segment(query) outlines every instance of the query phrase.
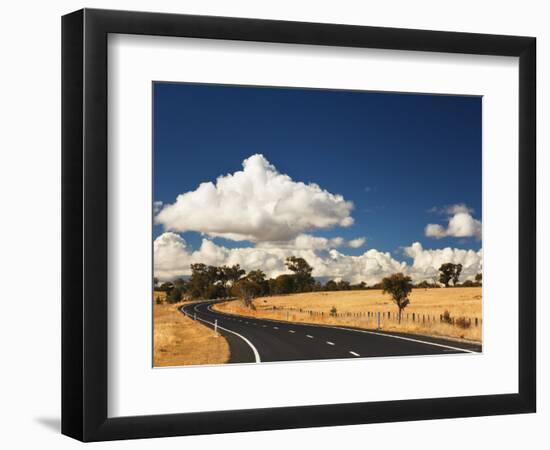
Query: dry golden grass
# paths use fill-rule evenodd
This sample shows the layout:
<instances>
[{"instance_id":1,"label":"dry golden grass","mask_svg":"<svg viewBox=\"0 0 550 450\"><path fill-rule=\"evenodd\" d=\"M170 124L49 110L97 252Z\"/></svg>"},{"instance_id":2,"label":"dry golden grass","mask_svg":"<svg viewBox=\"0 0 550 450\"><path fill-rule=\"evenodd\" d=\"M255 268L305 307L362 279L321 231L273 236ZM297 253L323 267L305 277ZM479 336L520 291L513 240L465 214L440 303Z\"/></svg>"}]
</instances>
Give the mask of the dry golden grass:
<instances>
[{"instance_id":1,"label":"dry golden grass","mask_svg":"<svg viewBox=\"0 0 550 450\"><path fill-rule=\"evenodd\" d=\"M185 316L177 308L185 303L173 304L156 304L156 299L160 293L155 293L154 300L154 367L208 364L223 364L229 360L230 353L228 344L222 336L215 336L213 331L206 326Z\"/></svg>"},{"instance_id":2,"label":"dry golden grass","mask_svg":"<svg viewBox=\"0 0 550 450\"><path fill-rule=\"evenodd\" d=\"M328 324L358 327L366 329L373 329L377 327L376 313L392 312L392 318L397 311L388 294L383 294L381 290L364 290L356 291L316 292L254 299L256 310L248 309L239 301L231 301L218 304L214 308L224 312L266 318L296 322ZM410 305L405 309L401 324L395 319L381 318L381 330L403 332L434 336L440 336L481 342L481 322L476 328L474 319L482 317L481 287L463 288L413 289L410 295ZM472 319L472 326L465 329L458 326L440 322L439 318L447 309L452 317L466 317ZM339 317L331 317L330 312L332 306L336 307ZM358 313L375 312L374 317L361 316L357 318ZM430 320L418 321L418 317L429 316ZM412 322L412 312L416 315L417 321ZM308 310L318 313L311 315ZM341 316L342 312L351 316ZM282 308L274 311L273 307Z\"/></svg>"}]
</instances>

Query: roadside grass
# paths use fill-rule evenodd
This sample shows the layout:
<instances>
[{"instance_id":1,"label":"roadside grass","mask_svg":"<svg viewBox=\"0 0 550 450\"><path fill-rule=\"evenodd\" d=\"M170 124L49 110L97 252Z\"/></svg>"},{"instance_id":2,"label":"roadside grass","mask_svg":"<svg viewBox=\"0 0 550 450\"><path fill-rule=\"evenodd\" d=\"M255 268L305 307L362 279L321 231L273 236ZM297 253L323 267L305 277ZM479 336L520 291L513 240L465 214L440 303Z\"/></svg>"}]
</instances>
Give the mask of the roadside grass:
<instances>
[{"instance_id":1,"label":"roadside grass","mask_svg":"<svg viewBox=\"0 0 550 450\"><path fill-rule=\"evenodd\" d=\"M222 364L228 362L230 355L229 345L222 336L215 336L213 330L202 324L187 317L178 310L185 302L174 304L157 304L156 299L160 293L155 293L153 304L154 311L153 318L154 335L153 339L154 345L154 367L160 367L207 364Z\"/></svg>"},{"instance_id":2,"label":"roadside grass","mask_svg":"<svg viewBox=\"0 0 550 450\"><path fill-rule=\"evenodd\" d=\"M388 294L383 294L381 290L317 292L258 298L253 301L256 310L247 308L238 300L224 302L213 306L219 311L248 316L303 323L314 323L355 327L372 330L377 329L377 312L386 313L386 317L381 319L380 330L401 332L479 342L483 339L481 321L478 326L474 326L474 318L482 318L482 291L480 287L467 288L413 289L410 295L411 304L405 309L401 324L393 317L397 310ZM440 316L448 310L452 318L465 317L472 320L472 326L465 328L439 321ZM371 317L358 317L358 313L373 312ZM331 316L330 311L335 307L339 317ZM418 320L422 315L431 317L429 321ZM392 312L392 319L387 318L387 312ZM311 315L306 311L314 311L319 314ZM416 315L416 320L412 322L412 313Z\"/></svg>"}]
</instances>

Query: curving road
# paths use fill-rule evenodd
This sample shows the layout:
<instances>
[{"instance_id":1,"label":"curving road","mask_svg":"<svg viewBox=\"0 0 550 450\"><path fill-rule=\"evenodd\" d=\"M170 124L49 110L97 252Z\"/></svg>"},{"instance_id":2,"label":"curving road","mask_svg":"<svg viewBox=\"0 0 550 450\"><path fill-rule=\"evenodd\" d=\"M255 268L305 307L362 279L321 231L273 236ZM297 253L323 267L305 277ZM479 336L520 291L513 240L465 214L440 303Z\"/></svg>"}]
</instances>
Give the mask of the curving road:
<instances>
[{"instance_id":1,"label":"curving road","mask_svg":"<svg viewBox=\"0 0 550 450\"><path fill-rule=\"evenodd\" d=\"M370 331L343 327L299 324L266 319L249 318L218 312L211 308L217 301L210 301L181 306L180 311L190 317L212 328L217 321L218 332L226 338L229 344L231 354L229 363L238 363L331 359L390 356L402 356L481 352L481 345L460 343L444 339L424 337L407 334Z\"/></svg>"}]
</instances>

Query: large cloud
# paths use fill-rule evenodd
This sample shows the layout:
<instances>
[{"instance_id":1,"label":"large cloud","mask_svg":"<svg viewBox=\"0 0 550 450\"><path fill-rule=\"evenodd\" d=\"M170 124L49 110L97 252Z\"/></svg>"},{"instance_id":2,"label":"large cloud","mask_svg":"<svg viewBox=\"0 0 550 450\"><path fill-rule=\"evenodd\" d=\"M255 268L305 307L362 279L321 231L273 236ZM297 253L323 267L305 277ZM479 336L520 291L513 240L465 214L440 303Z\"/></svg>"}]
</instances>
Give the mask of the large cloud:
<instances>
[{"instance_id":1,"label":"large cloud","mask_svg":"<svg viewBox=\"0 0 550 450\"><path fill-rule=\"evenodd\" d=\"M230 265L239 264L247 270L261 269L269 276L276 276L287 271L284 263L285 257L294 254L306 255L310 258L315 255L314 250L309 250L294 248L263 247L257 248L241 248L231 249L217 245L209 239L203 239L200 248L194 251L189 249L184 239L176 233L165 232L154 240L154 258L155 276L162 280L168 280L180 276L190 275L190 264L199 262L210 265Z\"/></svg>"},{"instance_id":2,"label":"large cloud","mask_svg":"<svg viewBox=\"0 0 550 450\"><path fill-rule=\"evenodd\" d=\"M419 242L405 248L405 254L413 259L412 265L394 259L390 253L371 249L358 256L345 255L325 242L321 243L311 236L303 236L282 246L267 245L243 248L227 248L216 244L208 239L203 239L200 249L191 251L182 237L175 233L167 232L159 236L154 243L155 276L162 280L169 280L176 277L190 275L189 264L199 262L212 265L228 265L239 264L246 270L262 269L270 278L288 272L284 260L291 255L302 257L314 268L313 275L319 277L342 279L355 283L363 281L370 285L378 282L385 276L398 272L408 273L415 281L436 279L439 266L445 262L461 263L463 267L462 280L473 278L481 269L482 252L449 248L432 250L423 248Z\"/></svg>"},{"instance_id":3,"label":"large cloud","mask_svg":"<svg viewBox=\"0 0 550 450\"><path fill-rule=\"evenodd\" d=\"M248 240L254 242L277 241L288 241L309 230L324 229L336 226L348 227L354 223L350 214L353 208L353 203L344 199L341 195L333 194L313 183L307 184L293 180L287 175L282 174L262 155L256 154L243 161L243 170L217 178L216 183L208 182L202 183L196 190L178 195L175 203L165 205L156 217L156 222L163 225L165 230L179 232L194 231L203 233L213 237L222 237L237 241Z\"/></svg>"},{"instance_id":4,"label":"large cloud","mask_svg":"<svg viewBox=\"0 0 550 450\"><path fill-rule=\"evenodd\" d=\"M390 254L371 249L359 256L347 256L330 247L330 243L316 241L325 239L304 235L279 247L269 245L241 248L227 248L216 244L208 239L203 239L200 248L194 251L189 250L184 239L176 233L166 232L159 236L154 243L155 276L163 281L190 274L189 264L197 262L214 265L228 265L239 264L246 270L262 269L269 278L288 272L285 263L286 258L293 255L303 257L314 268L313 275L317 277L341 278L354 282L364 281L368 283L375 283L387 274L406 270L406 264L394 260ZM311 245L307 245L308 240Z\"/></svg>"},{"instance_id":5,"label":"large cloud","mask_svg":"<svg viewBox=\"0 0 550 450\"><path fill-rule=\"evenodd\" d=\"M438 224L428 224L425 228L425 236L432 237L438 239L445 237L459 237L457 238L472 237L481 238L482 228L481 222L472 216L472 210L463 204L457 204L449 207L445 210L449 216L448 219L448 224L446 228Z\"/></svg>"}]
</instances>

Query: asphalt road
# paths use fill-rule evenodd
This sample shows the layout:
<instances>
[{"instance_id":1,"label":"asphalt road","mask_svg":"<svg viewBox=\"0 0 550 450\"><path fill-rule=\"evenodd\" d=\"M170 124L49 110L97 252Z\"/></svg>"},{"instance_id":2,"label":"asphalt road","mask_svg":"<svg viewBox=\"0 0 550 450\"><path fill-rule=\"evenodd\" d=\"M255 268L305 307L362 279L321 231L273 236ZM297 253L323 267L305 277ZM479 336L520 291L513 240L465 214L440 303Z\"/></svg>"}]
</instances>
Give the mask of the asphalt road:
<instances>
[{"instance_id":1,"label":"asphalt road","mask_svg":"<svg viewBox=\"0 0 550 450\"><path fill-rule=\"evenodd\" d=\"M391 333L361 330L342 327L298 324L266 319L247 318L218 312L211 308L215 301L184 305L180 310L185 314L212 328L217 321L218 332L226 338L230 347L230 363L240 363L332 359L392 356L402 356L481 352L481 345L459 343L449 340L398 333Z\"/></svg>"}]
</instances>

